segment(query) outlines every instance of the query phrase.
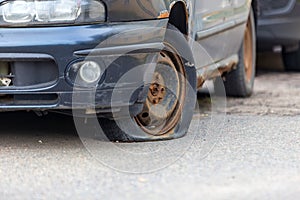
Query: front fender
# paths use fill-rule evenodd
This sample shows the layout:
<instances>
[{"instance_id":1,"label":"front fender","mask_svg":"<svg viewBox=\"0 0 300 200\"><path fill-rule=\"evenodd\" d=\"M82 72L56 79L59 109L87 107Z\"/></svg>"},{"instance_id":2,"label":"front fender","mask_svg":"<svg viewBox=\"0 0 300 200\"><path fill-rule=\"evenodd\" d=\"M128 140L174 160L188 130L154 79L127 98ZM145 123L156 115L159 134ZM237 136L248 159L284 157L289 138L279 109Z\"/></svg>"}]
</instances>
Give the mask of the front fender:
<instances>
[{"instance_id":1,"label":"front fender","mask_svg":"<svg viewBox=\"0 0 300 200\"><path fill-rule=\"evenodd\" d=\"M107 18L108 22L116 22L131 21L146 20L162 18L166 18L169 16L164 14L170 12L170 10L173 4L179 1L184 1L182 0L104 0L102 1L106 4L107 12Z\"/></svg>"}]
</instances>

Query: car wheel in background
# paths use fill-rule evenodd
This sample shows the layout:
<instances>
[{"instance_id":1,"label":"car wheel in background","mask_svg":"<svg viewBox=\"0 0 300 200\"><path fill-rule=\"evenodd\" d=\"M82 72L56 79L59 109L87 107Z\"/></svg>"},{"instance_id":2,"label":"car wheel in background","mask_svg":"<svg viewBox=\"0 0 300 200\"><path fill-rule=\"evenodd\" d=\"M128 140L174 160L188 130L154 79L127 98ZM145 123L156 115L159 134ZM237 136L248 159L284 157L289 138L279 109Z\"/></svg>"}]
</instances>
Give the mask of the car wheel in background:
<instances>
[{"instance_id":1,"label":"car wheel in background","mask_svg":"<svg viewBox=\"0 0 300 200\"><path fill-rule=\"evenodd\" d=\"M298 51L287 52L283 51L282 56L283 56L284 66L286 71L300 71L300 49L296 50Z\"/></svg>"},{"instance_id":2,"label":"car wheel in background","mask_svg":"<svg viewBox=\"0 0 300 200\"><path fill-rule=\"evenodd\" d=\"M223 75L223 79L216 79L214 83L215 87L215 91L218 95L218 90L222 88L223 84L225 88L226 94L227 96L242 97L247 97L251 95L253 91L256 67L256 37L255 24L253 10L251 10L245 31L243 42L240 49L239 54L239 62L235 69Z\"/></svg>"}]
</instances>

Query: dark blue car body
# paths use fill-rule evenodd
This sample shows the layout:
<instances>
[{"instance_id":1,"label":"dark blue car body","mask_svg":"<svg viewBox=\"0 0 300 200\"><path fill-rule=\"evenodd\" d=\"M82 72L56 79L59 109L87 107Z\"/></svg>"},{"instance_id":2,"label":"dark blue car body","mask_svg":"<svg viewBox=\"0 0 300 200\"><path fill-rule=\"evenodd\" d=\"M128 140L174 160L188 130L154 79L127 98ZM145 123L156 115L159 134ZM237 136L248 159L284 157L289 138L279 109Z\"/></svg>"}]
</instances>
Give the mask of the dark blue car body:
<instances>
[{"instance_id":1,"label":"dark blue car body","mask_svg":"<svg viewBox=\"0 0 300 200\"><path fill-rule=\"evenodd\" d=\"M38 109L36 110L59 109L86 108L89 97L95 98L96 106L105 112L108 112L107 108L111 107L111 96L116 83L122 75L134 67L148 62L152 62L154 57L161 49L164 36L163 32L159 33L155 32L151 33L147 27L155 27L159 28L166 27L167 19L163 19L157 20L157 14L162 10L149 8L145 11L124 4L123 6L128 6L126 10L118 5L121 1L107 1L106 5L109 10L106 21L110 23L100 23L81 25L38 26L32 27L2 27L0 30L0 63L9 65L12 73L6 76L12 79L12 85L0 88L0 108L2 111L11 110ZM78 86L72 82L68 76L70 67L73 63L82 61L87 58L91 51L96 51L101 49L98 60L104 65L114 59L116 60L108 66L104 66L105 70L98 85L96 94L93 88L83 87ZM121 93L129 93L135 85L143 82L143 76L139 76L134 80L123 87L117 89ZM142 96L144 88L140 86L140 89L134 93L129 104L132 104L143 100ZM80 93L80 98L76 98L77 102L72 102L72 95L77 92ZM128 102L122 102L120 98L120 106L127 106ZM139 52L128 53L138 48ZM118 14L110 14L110 12L118 12ZM163 0L159 2L164 5ZM142 31L146 29L147 33ZM140 22L143 18L144 22Z\"/></svg>"}]
</instances>

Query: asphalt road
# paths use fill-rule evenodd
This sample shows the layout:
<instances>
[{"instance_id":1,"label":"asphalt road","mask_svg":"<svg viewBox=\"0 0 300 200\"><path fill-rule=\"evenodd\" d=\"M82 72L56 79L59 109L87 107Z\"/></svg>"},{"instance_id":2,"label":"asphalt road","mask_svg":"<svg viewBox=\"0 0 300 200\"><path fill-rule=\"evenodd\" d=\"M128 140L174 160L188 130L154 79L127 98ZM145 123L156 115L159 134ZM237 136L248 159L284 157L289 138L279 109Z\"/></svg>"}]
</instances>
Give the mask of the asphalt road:
<instances>
[{"instance_id":1,"label":"asphalt road","mask_svg":"<svg viewBox=\"0 0 300 200\"><path fill-rule=\"evenodd\" d=\"M88 140L80 140L73 125L72 118L53 114L40 118L31 113L0 113L1 125L0 138L0 199L179 199L298 199L300 195L300 103L299 86L300 74L288 74L280 72L259 73L253 98L247 100L233 99L228 100L228 115L195 114L192 126L187 137L175 141L159 142L143 144L108 144L104 142L94 143ZM201 94L198 100L203 100Z\"/></svg>"}]
</instances>

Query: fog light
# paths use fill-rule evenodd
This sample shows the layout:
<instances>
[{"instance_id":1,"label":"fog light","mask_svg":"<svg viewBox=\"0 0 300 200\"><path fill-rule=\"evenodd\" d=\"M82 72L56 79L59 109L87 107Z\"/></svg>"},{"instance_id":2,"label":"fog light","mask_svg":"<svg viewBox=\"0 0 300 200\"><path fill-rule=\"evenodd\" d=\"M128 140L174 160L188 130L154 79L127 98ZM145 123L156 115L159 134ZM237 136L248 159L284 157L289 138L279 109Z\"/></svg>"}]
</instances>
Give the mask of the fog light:
<instances>
[{"instance_id":1,"label":"fog light","mask_svg":"<svg viewBox=\"0 0 300 200\"><path fill-rule=\"evenodd\" d=\"M85 63L84 61L79 70L79 72L80 78L87 83L93 83L99 80L101 76L101 69L99 65L95 62L91 61L86 61Z\"/></svg>"}]
</instances>

